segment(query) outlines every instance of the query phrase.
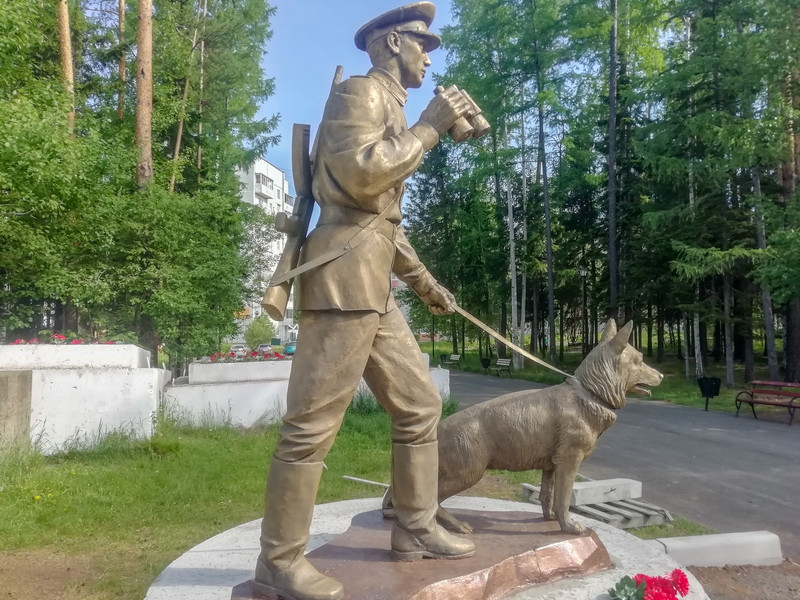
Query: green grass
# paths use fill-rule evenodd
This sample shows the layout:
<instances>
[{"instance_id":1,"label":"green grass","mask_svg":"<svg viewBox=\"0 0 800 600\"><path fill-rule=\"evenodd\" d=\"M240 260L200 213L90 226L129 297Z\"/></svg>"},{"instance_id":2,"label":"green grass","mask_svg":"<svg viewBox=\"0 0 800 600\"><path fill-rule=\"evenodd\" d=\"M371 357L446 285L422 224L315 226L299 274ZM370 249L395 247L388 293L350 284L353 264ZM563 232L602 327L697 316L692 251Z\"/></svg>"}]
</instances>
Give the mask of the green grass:
<instances>
[{"instance_id":1,"label":"green grass","mask_svg":"<svg viewBox=\"0 0 800 600\"><path fill-rule=\"evenodd\" d=\"M277 427L245 431L227 427L186 428L162 419L156 436L148 441L137 441L118 434L107 437L95 449L46 458L20 445L0 449L0 553L36 551L69 556L92 565L93 576L64 599L99 600L140 600L153 580L172 560L198 543L226 529L262 516L265 475L277 437ZM383 488L345 480L343 474L388 483L390 468L390 419L370 400L358 398L346 415L335 445L327 458L317 502L380 496ZM492 497L519 498L520 482L538 483L539 472L516 473L494 471ZM454 411L457 404L452 400L445 405L446 414ZM650 528L638 535L650 535L654 530Z\"/></svg>"},{"instance_id":2,"label":"green grass","mask_svg":"<svg viewBox=\"0 0 800 600\"><path fill-rule=\"evenodd\" d=\"M89 555L105 572L96 584L108 594L97 597L142 598L153 579L174 557L215 533L260 516L266 466L276 439L276 428L244 433L227 428L189 430L162 423L159 434L148 443L111 435L96 450L46 457L18 448L0 452L0 551L47 549L60 553Z\"/></svg>"},{"instance_id":3,"label":"green grass","mask_svg":"<svg viewBox=\"0 0 800 600\"><path fill-rule=\"evenodd\" d=\"M673 522L660 525L655 525L638 528L629 529L626 531L642 539L651 539L688 536L703 535L714 533L714 531L710 529L681 517L675 517Z\"/></svg>"}]
</instances>

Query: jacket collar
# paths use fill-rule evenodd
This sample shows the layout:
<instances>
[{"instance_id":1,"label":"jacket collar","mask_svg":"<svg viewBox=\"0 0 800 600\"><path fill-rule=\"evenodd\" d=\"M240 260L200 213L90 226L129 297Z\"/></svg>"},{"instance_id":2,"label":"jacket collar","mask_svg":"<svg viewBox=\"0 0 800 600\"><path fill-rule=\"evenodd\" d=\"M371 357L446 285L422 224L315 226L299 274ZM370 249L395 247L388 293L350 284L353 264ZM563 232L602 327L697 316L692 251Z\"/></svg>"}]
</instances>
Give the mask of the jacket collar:
<instances>
[{"instance_id":1,"label":"jacket collar","mask_svg":"<svg viewBox=\"0 0 800 600\"><path fill-rule=\"evenodd\" d=\"M401 106L405 106L408 95L408 93L392 75L383 69L377 67L373 67L368 71L367 76L371 77L381 83L395 98Z\"/></svg>"}]
</instances>

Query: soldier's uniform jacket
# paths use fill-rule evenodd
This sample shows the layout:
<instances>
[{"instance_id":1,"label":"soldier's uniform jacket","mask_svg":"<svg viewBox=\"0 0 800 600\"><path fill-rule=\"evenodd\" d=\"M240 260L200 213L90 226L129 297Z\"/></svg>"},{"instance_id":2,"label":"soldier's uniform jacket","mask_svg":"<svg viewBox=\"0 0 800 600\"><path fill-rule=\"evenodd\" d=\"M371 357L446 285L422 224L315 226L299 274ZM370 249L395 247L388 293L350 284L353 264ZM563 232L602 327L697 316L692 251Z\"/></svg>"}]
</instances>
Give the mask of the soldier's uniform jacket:
<instances>
[{"instance_id":1,"label":"soldier's uniform jacket","mask_svg":"<svg viewBox=\"0 0 800 600\"><path fill-rule=\"evenodd\" d=\"M381 69L374 68L365 76L352 77L335 86L326 104L318 135L313 175L313 195L321 207L319 222L305 243L300 258L301 264L346 243L380 214L378 227L358 246L339 258L299 275L295 307L301 310L372 310L383 314L394 308L390 279L391 271L419 293L424 294L435 282L410 245L401 225L401 202L405 187L404 180L416 170L425 152L438 143L439 137L434 128L421 122L408 129L403 111L407 93L393 77Z\"/></svg>"}]
</instances>

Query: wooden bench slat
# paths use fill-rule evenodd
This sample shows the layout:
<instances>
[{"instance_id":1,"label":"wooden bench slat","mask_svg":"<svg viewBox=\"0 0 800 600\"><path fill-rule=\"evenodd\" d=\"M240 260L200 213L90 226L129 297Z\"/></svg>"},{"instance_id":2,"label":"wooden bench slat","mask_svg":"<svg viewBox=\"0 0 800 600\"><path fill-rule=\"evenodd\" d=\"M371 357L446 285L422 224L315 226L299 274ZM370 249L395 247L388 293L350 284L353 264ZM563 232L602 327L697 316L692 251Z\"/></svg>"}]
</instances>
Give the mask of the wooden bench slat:
<instances>
[{"instance_id":1,"label":"wooden bench slat","mask_svg":"<svg viewBox=\"0 0 800 600\"><path fill-rule=\"evenodd\" d=\"M800 391L791 391L764 389L753 389L749 391L754 395L756 394L770 396L800 397Z\"/></svg>"},{"instance_id":2,"label":"wooden bench slat","mask_svg":"<svg viewBox=\"0 0 800 600\"><path fill-rule=\"evenodd\" d=\"M779 382L764 380L753 380L750 384L754 387L758 386L773 387L779 387L800 388L800 383L790 382Z\"/></svg>"},{"instance_id":3,"label":"wooden bench slat","mask_svg":"<svg viewBox=\"0 0 800 600\"><path fill-rule=\"evenodd\" d=\"M796 406L800 407L800 404L795 405L791 402L775 400L774 401L766 399L756 399L752 400L744 399L740 399L740 402L745 402L750 403L752 402L756 404L771 405L785 407L791 407Z\"/></svg>"}]
</instances>

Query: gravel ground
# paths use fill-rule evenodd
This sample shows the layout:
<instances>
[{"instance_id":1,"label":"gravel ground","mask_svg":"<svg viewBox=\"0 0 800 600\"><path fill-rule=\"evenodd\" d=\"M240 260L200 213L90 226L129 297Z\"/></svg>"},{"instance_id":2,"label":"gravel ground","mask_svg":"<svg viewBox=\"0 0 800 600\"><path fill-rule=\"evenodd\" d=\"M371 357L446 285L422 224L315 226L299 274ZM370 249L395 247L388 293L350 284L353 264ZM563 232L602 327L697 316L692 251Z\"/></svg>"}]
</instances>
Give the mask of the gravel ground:
<instances>
[{"instance_id":1,"label":"gravel ground","mask_svg":"<svg viewBox=\"0 0 800 600\"><path fill-rule=\"evenodd\" d=\"M800 565L788 558L780 565L768 567L740 566L731 566L720 568L688 568L700 582L711 600L800 600Z\"/></svg>"}]
</instances>

